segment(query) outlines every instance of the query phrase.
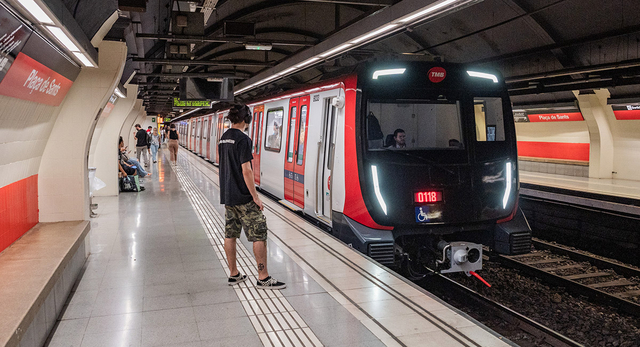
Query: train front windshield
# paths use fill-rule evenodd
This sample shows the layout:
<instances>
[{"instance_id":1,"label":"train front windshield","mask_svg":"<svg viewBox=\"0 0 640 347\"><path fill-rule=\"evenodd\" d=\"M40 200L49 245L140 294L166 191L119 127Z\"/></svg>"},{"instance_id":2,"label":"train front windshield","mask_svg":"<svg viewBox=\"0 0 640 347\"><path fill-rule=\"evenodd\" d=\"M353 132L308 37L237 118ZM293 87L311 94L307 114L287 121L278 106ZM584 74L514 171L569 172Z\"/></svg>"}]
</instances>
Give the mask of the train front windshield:
<instances>
[{"instance_id":1,"label":"train front windshield","mask_svg":"<svg viewBox=\"0 0 640 347\"><path fill-rule=\"evenodd\" d=\"M448 148L455 149L460 149L464 148L463 134L461 125L460 108L460 102L455 100L439 101L417 101L403 102L370 100L367 104L367 115L368 146L369 150L382 150L386 149L403 150L423 150Z\"/></svg>"},{"instance_id":2,"label":"train front windshield","mask_svg":"<svg viewBox=\"0 0 640 347\"><path fill-rule=\"evenodd\" d=\"M423 101L414 100L401 102L380 100L368 100L367 105L367 146L370 151L389 150L430 150L439 149L456 150L465 149L465 142L461 116L461 100L447 100ZM505 133L502 106L502 99L498 97L475 97L473 101L475 128L475 140L482 142L505 141Z\"/></svg>"}]
</instances>

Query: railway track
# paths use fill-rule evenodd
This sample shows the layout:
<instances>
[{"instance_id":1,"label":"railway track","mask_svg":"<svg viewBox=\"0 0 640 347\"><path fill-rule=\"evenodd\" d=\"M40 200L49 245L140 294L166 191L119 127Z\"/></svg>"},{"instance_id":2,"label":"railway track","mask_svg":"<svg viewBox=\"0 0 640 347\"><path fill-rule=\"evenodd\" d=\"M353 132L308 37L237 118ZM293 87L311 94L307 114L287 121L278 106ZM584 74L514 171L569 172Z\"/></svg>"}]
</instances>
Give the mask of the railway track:
<instances>
[{"instance_id":1,"label":"railway track","mask_svg":"<svg viewBox=\"0 0 640 347\"><path fill-rule=\"evenodd\" d=\"M435 292L446 293L446 296L454 301L484 312L490 312L499 319L508 323L511 328L516 328L533 337L536 346L569 347L583 346L583 345L517 312L474 291L442 275L434 273L424 281L423 287L431 292Z\"/></svg>"},{"instance_id":2,"label":"railway track","mask_svg":"<svg viewBox=\"0 0 640 347\"><path fill-rule=\"evenodd\" d=\"M544 251L514 256L508 256L492 254L492 258L507 266L540 279L553 285L562 287L576 295L582 295L599 304L610 306L620 311L640 318L640 270L600 258L592 256L553 244L538 240L534 240L535 249Z\"/></svg>"}]
</instances>

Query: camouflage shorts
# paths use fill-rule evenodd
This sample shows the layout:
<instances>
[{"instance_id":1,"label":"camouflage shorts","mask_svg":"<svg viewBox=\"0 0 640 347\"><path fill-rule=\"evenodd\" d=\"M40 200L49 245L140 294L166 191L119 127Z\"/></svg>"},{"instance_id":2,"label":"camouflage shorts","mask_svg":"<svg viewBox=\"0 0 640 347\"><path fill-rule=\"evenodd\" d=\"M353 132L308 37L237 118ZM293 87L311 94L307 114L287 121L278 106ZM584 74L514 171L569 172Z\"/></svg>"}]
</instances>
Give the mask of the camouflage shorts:
<instances>
[{"instance_id":1,"label":"camouflage shorts","mask_svg":"<svg viewBox=\"0 0 640 347\"><path fill-rule=\"evenodd\" d=\"M267 229L266 218L256 204L252 201L243 205L229 206L225 206L225 217L226 221L225 226L225 238L236 238L240 237L242 227L244 227L246 238L251 242L267 240Z\"/></svg>"}]
</instances>

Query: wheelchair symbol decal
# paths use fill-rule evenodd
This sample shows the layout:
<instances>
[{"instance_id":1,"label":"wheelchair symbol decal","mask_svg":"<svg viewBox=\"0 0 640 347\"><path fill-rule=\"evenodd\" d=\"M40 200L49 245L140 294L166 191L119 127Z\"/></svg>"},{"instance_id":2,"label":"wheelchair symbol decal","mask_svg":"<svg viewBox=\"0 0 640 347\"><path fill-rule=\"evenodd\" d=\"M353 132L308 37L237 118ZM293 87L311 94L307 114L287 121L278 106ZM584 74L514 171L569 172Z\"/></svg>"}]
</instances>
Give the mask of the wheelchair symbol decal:
<instances>
[{"instance_id":1,"label":"wheelchair symbol decal","mask_svg":"<svg viewBox=\"0 0 640 347\"><path fill-rule=\"evenodd\" d=\"M429 219L428 214L429 210L429 206L423 206L419 207L415 207L415 214L416 222L419 223L423 223L428 221Z\"/></svg>"}]
</instances>

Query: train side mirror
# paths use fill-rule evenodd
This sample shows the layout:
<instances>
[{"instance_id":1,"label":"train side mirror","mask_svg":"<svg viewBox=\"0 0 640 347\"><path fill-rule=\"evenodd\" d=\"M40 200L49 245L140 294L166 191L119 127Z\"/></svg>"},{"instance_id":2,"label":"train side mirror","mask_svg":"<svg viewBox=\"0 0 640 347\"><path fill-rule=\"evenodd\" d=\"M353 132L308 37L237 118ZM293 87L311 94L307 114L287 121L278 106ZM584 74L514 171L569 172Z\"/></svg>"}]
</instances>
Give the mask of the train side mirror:
<instances>
[{"instance_id":1,"label":"train side mirror","mask_svg":"<svg viewBox=\"0 0 640 347\"><path fill-rule=\"evenodd\" d=\"M331 102L332 106L333 106L340 109L344 107L345 103L345 100L343 96L339 96L332 98Z\"/></svg>"}]
</instances>

